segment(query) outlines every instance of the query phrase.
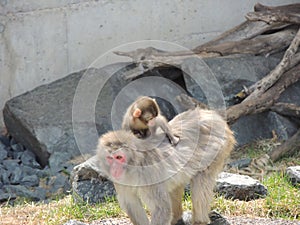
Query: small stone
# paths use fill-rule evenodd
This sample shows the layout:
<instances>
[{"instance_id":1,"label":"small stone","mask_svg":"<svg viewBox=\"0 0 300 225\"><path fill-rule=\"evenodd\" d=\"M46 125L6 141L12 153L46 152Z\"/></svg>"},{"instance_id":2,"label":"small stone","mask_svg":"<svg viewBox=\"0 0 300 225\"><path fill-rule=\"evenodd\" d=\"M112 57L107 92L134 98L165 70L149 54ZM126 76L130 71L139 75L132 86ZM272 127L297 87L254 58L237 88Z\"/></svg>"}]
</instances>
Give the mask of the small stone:
<instances>
[{"instance_id":1,"label":"small stone","mask_svg":"<svg viewBox=\"0 0 300 225\"><path fill-rule=\"evenodd\" d=\"M71 187L70 183L67 177L61 174L57 174L57 176L54 176L49 180L48 185L50 188L50 192L54 194L60 194L62 193L57 193L58 191L61 192L61 189L65 194L68 191L70 191Z\"/></svg>"},{"instance_id":2,"label":"small stone","mask_svg":"<svg viewBox=\"0 0 300 225\"><path fill-rule=\"evenodd\" d=\"M231 167L240 169L243 168L248 167L250 164L252 160L251 158L243 158L245 159L240 159L229 163L228 165Z\"/></svg>"},{"instance_id":3,"label":"small stone","mask_svg":"<svg viewBox=\"0 0 300 225\"><path fill-rule=\"evenodd\" d=\"M28 150L25 150L22 155L21 158L22 164L25 165L35 168L41 168L40 164L37 162L35 157L34 153Z\"/></svg>"},{"instance_id":4,"label":"small stone","mask_svg":"<svg viewBox=\"0 0 300 225\"><path fill-rule=\"evenodd\" d=\"M44 188L40 187L35 187L34 191L36 196L41 200L45 200L46 198L46 190Z\"/></svg>"},{"instance_id":5,"label":"small stone","mask_svg":"<svg viewBox=\"0 0 300 225\"><path fill-rule=\"evenodd\" d=\"M210 219L211 221L212 222L207 225L230 225L230 224L222 215L215 211L211 211L209 214ZM182 217L176 224L177 225L192 225L192 212L190 211L184 211Z\"/></svg>"},{"instance_id":6,"label":"small stone","mask_svg":"<svg viewBox=\"0 0 300 225\"><path fill-rule=\"evenodd\" d=\"M289 178L290 178L291 182L295 185L299 183L300 183L300 166L292 166L294 167L289 167L286 169L286 173Z\"/></svg>"},{"instance_id":7,"label":"small stone","mask_svg":"<svg viewBox=\"0 0 300 225\"><path fill-rule=\"evenodd\" d=\"M264 197L267 195L267 188L260 183L259 181L247 176L235 174L222 172L219 176L217 180L216 191L220 194L224 195L225 198L232 199L237 199L247 201Z\"/></svg>"},{"instance_id":8,"label":"small stone","mask_svg":"<svg viewBox=\"0 0 300 225\"><path fill-rule=\"evenodd\" d=\"M222 215L215 211L211 211L209 215L211 222L209 225L230 225L230 224Z\"/></svg>"},{"instance_id":9,"label":"small stone","mask_svg":"<svg viewBox=\"0 0 300 225\"><path fill-rule=\"evenodd\" d=\"M7 151L5 149L3 144L1 142L0 144L0 163L2 163L4 159L8 158L7 157Z\"/></svg>"},{"instance_id":10,"label":"small stone","mask_svg":"<svg viewBox=\"0 0 300 225\"><path fill-rule=\"evenodd\" d=\"M2 202L6 202L6 201L15 199L17 196L15 194L11 194L7 193L0 189L0 203Z\"/></svg>"},{"instance_id":11,"label":"small stone","mask_svg":"<svg viewBox=\"0 0 300 225\"><path fill-rule=\"evenodd\" d=\"M7 152L7 157L11 159L14 159L14 153L10 146L5 148Z\"/></svg>"},{"instance_id":12,"label":"small stone","mask_svg":"<svg viewBox=\"0 0 300 225\"><path fill-rule=\"evenodd\" d=\"M9 184L10 182L9 178L11 173L5 169L0 167L0 179L3 185L4 184Z\"/></svg>"},{"instance_id":13,"label":"small stone","mask_svg":"<svg viewBox=\"0 0 300 225\"><path fill-rule=\"evenodd\" d=\"M5 168L9 171L13 171L14 169L20 165L20 160L16 159L7 159L2 162L2 163Z\"/></svg>"},{"instance_id":14,"label":"small stone","mask_svg":"<svg viewBox=\"0 0 300 225\"><path fill-rule=\"evenodd\" d=\"M25 175L36 175L40 178L46 177L48 176L50 172L46 169L41 169L33 168L29 166L25 165L21 165L21 168Z\"/></svg>"},{"instance_id":15,"label":"small stone","mask_svg":"<svg viewBox=\"0 0 300 225\"><path fill-rule=\"evenodd\" d=\"M71 220L62 225L90 225L79 221L73 220Z\"/></svg>"},{"instance_id":16,"label":"small stone","mask_svg":"<svg viewBox=\"0 0 300 225\"><path fill-rule=\"evenodd\" d=\"M20 160L23 153L22 152L18 152L14 151L12 153L12 158L15 159L19 159Z\"/></svg>"},{"instance_id":17,"label":"small stone","mask_svg":"<svg viewBox=\"0 0 300 225\"><path fill-rule=\"evenodd\" d=\"M11 170L10 180L10 184L20 184L21 178L22 180L23 173L19 165L12 171Z\"/></svg>"},{"instance_id":18,"label":"small stone","mask_svg":"<svg viewBox=\"0 0 300 225\"><path fill-rule=\"evenodd\" d=\"M0 143L5 145L6 147L10 146L10 141L8 137L1 135L0 136Z\"/></svg>"},{"instance_id":19,"label":"small stone","mask_svg":"<svg viewBox=\"0 0 300 225\"><path fill-rule=\"evenodd\" d=\"M24 147L20 144L15 144L11 145L12 150L15 151L20 152L24 151Z\"/></svg>"},{"instance_id":20,"label":"small stone","mask_svg":"<svg viewBox=\"0 0 300 225\"><path fill-rule=\"evenodd\" d=\"M30 187L38 186L39 184L39 179L37 175L31 175L27 176L23 177L23 178L20 183L21 184L25 186Z\"/></svg>"},{"instance_id":21,"label":"small stone","mask_svg":"<svg viewBox=\"0 0 300 225\"><path fill-rule=\"evenodd\" d=\"M38 192L36 194L35 190L31 190L25 187L26 186L18 185L4 185L3 188L3 190L9 194L14 194L14 195L23 197L28 198L35 201L43 200L42 197L43 196L40 196Z\"/></svg>"}]
</instances>

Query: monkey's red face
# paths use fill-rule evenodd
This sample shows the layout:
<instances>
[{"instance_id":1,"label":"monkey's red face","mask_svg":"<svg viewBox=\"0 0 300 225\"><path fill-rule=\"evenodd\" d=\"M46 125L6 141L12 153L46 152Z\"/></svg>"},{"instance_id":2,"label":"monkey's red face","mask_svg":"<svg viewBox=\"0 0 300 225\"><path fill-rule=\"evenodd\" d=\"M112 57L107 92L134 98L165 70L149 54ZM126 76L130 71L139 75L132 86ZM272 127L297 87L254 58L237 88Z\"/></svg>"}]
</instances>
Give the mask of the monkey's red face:
<instances>
[{"instance_id":1,"label":"monkey's red face","mask_svg":"<svg viewBox=\"0 0 300 225\"><path fill-rule=\"evenodd\" d=\"M121 177L124 171L124 167L127 161L126 159L126 155L122 152L115 152L117 153L113 153L105 158L110 167L110 174L114 179L119 180Z\"/></svg>"}]
</instances>

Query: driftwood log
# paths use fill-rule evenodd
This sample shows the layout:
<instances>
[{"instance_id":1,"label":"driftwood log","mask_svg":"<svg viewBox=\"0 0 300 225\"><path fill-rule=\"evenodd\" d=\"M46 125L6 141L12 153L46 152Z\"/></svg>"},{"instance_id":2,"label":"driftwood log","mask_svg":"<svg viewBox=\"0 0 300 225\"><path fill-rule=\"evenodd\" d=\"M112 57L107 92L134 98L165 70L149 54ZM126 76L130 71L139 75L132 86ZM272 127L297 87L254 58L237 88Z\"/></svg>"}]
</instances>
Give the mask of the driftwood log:
<instances>
[{"instance_id":1,"label":"driftwood log","mask_svg":"<svg viewBox=\"0 0 300 225\"><path fill-rule=\"evenodd\" d=\"M280 62L272 71L259 81L248 87L241 87L241 91L235 95L240 100L239 104L231 106L225 111L229 125L233 123L241 116L258 113L268 110L272 110L286 116L299 117L299 106L281 103L276 103L281 94L286 88L300 80L300 53L298 48L300 43L300 4L294 4L275 7L271 7L260 4L254 5L254 12L249 12L246 16L246 21L230 30L222 34L218 37L189 51L168 52L150 47L145 49L139 49L129 52L115 52L117 55L130 57L134 63L138 65L134 71L124 75L124 79L133 79L138 77L147 71L157 67L180 66L184 59L194 56L203 58L214 57L219 57L236 54L262 55L267 56L284 50L285 52ZM300 147L300 129L295 135L269 154L271 159L275 161L286 153L290 153ZM190 98L184 98L180 97L179 100L184 104L192 107L201 104Z\"/></svg>"}]
</instances>

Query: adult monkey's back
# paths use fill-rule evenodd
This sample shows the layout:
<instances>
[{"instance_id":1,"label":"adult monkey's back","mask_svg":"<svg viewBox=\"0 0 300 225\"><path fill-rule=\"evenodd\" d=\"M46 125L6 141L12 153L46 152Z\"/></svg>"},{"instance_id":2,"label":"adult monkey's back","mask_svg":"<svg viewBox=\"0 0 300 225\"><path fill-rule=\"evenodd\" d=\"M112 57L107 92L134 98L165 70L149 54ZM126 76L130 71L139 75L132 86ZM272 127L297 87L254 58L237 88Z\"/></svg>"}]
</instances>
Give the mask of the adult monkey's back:
<instances>
[{"instance_id":1,"label":"adult monkey's back","mask_svg":"<svg viewBox=\"0 0 300 225\"><path fill-rule=\"evenodd\" d=\"M228 157L234 146L235 142L232 132L223 118L213 111L196 108L180 114L171 121L169 123L174 133L180 137L180 142L175 146L171 145L166 138L160 143L161 137L166 136L163 133L144 140L136 138L131 132L122 130L110 132L102 136L99 141L98 148L98 155L102 171L114 182L120 204L135 225L146 225L150 223L142 206L142 201L146 204L151 214L151 225L164 225L175 224L182 215L182 207L181 203L184 186L190 182L193 207L193 225L205 225L209 223L209 219L210 203L212 199L215 180L218 174L223 168L225 159Z\"/></svg>"}]
</instances>

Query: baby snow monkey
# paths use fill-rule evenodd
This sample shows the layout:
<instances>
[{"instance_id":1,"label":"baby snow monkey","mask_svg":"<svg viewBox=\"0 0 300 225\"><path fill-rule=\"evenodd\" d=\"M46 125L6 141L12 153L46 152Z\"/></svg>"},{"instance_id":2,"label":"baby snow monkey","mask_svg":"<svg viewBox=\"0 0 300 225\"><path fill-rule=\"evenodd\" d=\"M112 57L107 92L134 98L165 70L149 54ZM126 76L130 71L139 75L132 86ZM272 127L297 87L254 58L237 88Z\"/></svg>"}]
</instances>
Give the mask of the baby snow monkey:
<instances>
[{"instance_id":1,"label":"baby snow monkey","mask_svg":"<svg viewBox=\"0 0 300 225\"><path fill-rule=\"evenodd\" d=\"M131 130L136 137L141 138L145 138L151 135L155 134L156 130L160 127L165 134L166 134L170 141L172 145L177 145L180 139L173 134L165 117L161 115L159 107L155 99L145 96L140 97L134 102L130 105L125 114L123 120L122 128L126 130Z\"/></svg>"}]
</instances>

